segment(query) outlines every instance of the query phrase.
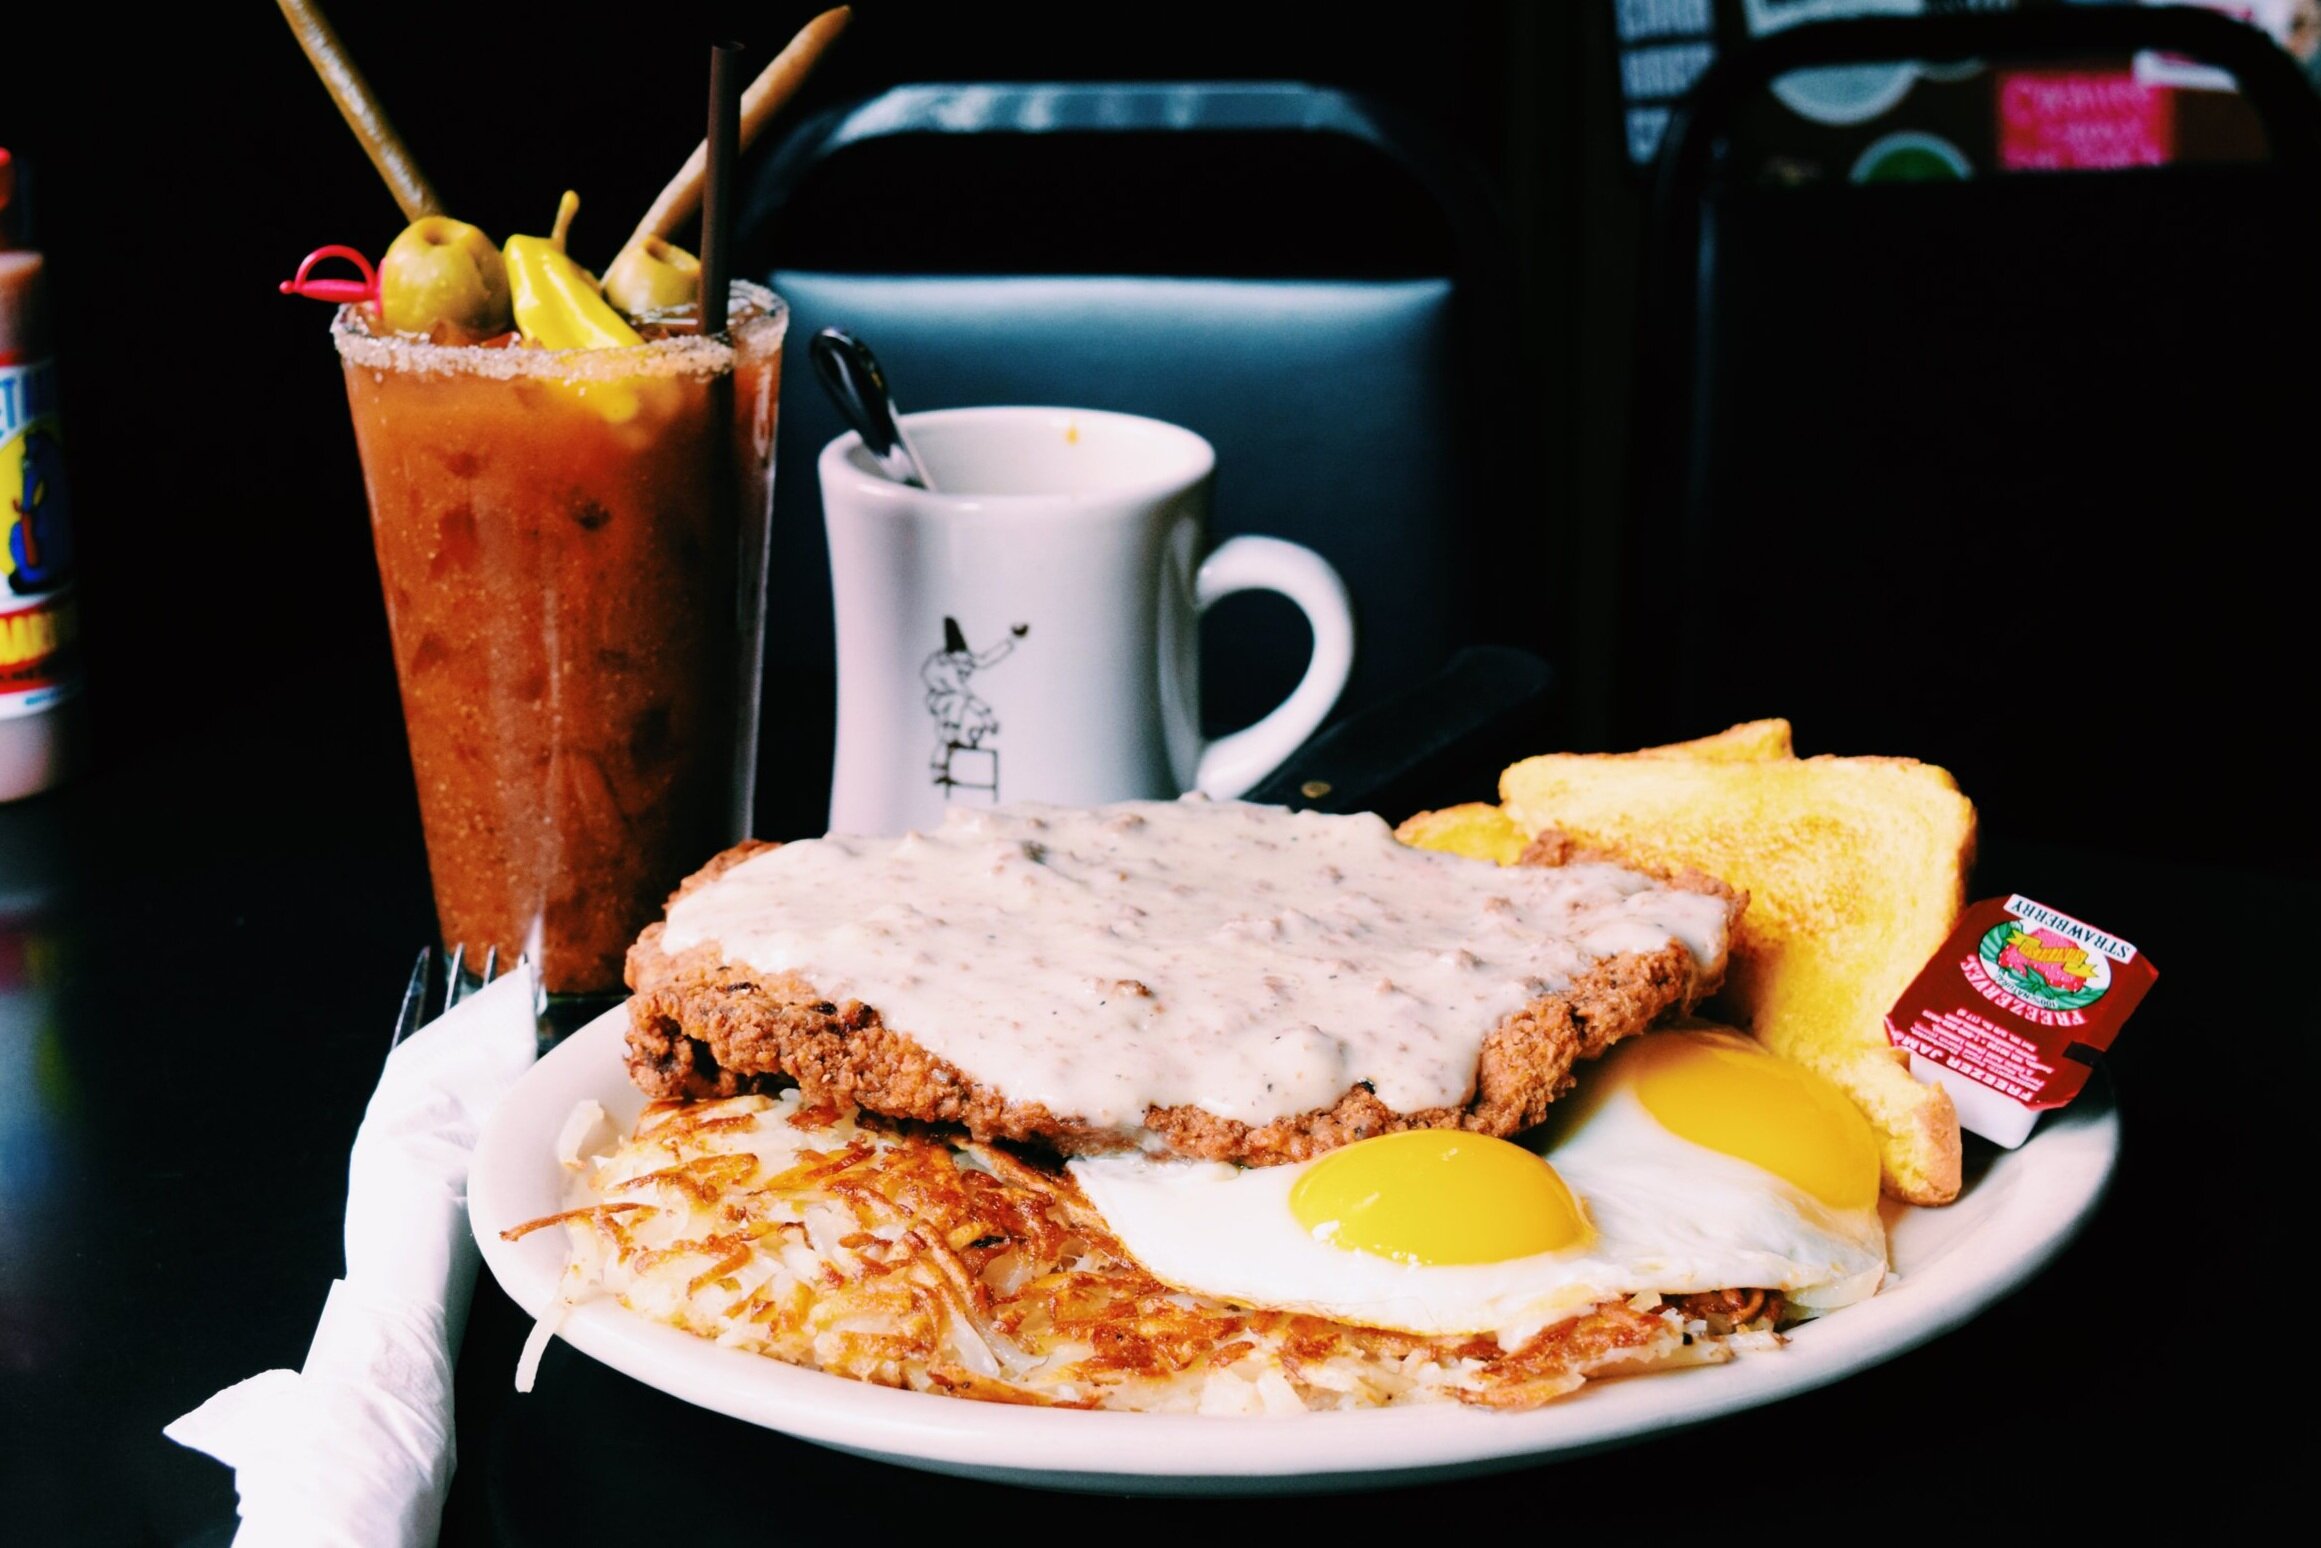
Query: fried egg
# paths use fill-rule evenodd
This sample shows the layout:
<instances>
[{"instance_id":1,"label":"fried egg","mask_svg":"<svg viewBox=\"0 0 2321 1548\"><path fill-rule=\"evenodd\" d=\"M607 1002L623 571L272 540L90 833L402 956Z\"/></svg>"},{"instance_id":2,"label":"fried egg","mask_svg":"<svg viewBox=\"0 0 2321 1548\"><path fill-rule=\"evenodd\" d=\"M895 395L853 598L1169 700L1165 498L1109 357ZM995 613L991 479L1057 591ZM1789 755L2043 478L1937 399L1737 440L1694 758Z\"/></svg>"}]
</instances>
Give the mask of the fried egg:
<instances>
[{"instance_id":1,"label":"fried egg","mask_svg":"<svg viewBox=\"0 0 2321 1548\"><path fill-rule=\"evenodd\" d=\"M1669 1030L1628 1041L1586 1072L1561 1121L1523 1144L1452 1130L1413 1130L1365 1140L1301 1164L1262 1168L1128 1156L1080 1158L1069 1165L1075 1180L1130 1253L1158 1280L1248 1305L1421 1334L1488 1333L1515 1339L1607 1301L1734 1288L1780 1290L1798 1309L1826 1311L1873 1294L1887 1267L1875 1141L1867 1122L1835 1086L1735 1033Z\"/></svg>"}]
</instances>

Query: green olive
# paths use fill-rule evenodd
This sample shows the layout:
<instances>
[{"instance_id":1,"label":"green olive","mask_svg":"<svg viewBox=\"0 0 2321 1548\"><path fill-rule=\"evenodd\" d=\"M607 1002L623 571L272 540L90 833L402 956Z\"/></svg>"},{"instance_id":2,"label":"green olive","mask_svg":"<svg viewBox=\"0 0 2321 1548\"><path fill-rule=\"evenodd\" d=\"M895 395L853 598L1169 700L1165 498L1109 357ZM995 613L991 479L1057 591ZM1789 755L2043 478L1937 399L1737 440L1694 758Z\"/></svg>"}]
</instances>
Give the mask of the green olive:
<instances>
[{"instance_id":1,"label":"green olive","mask_svg":"<svg viewBox=\"0 0 2321 1548\"><path fill-rule=\"evenodd\" d=\"M658 237L648 237L624 247L606 272L602 287L605 297L630 318L694 303L698 294L700 263L695 256Z\"/></svg>"},{"instance_id":2,"label":"green olive","mask_svg":"<svg viewBox=\"0 0 2321 1548\"><path fill-rule=\"evenodd\" d=\"M433 333L441 323L456 335L477 339L506 331L511 325L509 285L501 252L479 228L439 214L414 220L390 245L379 268L381 314L390 330L406 333Z\"/></svg>"}]
</instances>

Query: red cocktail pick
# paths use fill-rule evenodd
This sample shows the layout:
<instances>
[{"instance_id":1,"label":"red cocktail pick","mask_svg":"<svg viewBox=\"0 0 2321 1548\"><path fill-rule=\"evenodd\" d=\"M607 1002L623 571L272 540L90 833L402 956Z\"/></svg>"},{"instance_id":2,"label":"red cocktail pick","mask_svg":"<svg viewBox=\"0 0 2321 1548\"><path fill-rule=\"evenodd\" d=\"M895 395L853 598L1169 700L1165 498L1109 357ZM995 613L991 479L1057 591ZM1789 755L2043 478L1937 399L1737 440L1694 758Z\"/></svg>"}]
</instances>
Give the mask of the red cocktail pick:
<instances>
[{"instance_id":1,"label":"red cocktail pick","mask_svg":"<svg viewBox=\"0 0 2321 1548\"><path fill-rule=\"evenodd\" d=\"M373 303L378 297L378 281L374 266L360 251L344 245L331 245L313 250L300 264L294 278L280 283L279 292L339 303ZM338 278L310 278L310 272L320 261L340 257L351 262L360 272L360 280Z\"/></svg>"}]
</instances>

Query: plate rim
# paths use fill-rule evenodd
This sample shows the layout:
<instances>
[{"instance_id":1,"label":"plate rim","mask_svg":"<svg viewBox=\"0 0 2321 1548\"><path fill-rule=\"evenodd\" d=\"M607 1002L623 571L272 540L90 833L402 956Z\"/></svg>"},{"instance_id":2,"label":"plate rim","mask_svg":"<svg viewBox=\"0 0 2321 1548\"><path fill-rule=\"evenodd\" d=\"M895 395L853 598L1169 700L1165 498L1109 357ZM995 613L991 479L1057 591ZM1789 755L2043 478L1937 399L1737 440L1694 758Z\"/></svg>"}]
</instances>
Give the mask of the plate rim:
<instances>
[{"instance_id":1,"label":"plate rim","mask_svg":"<svg viewBox=\"0 0 2321 1548\"><path fill-rule=\"evenodd\" d=\"M1275 1417L1127 1413L1021 1407L880 1387L719 1346L600 1298L573 1307L556 1335L593 1359L680 1400L815 1443L916 1468L1077 1490L1232 1493L1256 1489L1373 1486L1545 1461L1615 1446L1808 1392L1904 1354L1954 1329L2024 1284L2065 1248L2101 1204L2117 1168L2120 1121L2108 1086L2097 1083L2066 1113L2050 1115L2021 1150L1995 1152L1969 1191L1996 1190L1997 1220L1967 1229L1975 1235L2015 1226L1972 1254L1946 1250L1929 1271L1902 1270L1879 1296L1792 1332L1787 1348L1742 1356L1721 1366L1600 1381L1542 1408L1507 1415L1451 1404ZM554 1178L553 1140L572 1102L613 1092L631 1115L645 1100L629 1086L618 1052L626 1027L625 1001L575 1031L525 1073L484 1122L468 1181L471 1230L496 1281L531 1318L554 1296L564 1257L561 1232L502 1242L498 1230L548 1212L522 1202ZM1889 1223L1938 1213L1894 1207Z\"/></svg>"}]
</instances>

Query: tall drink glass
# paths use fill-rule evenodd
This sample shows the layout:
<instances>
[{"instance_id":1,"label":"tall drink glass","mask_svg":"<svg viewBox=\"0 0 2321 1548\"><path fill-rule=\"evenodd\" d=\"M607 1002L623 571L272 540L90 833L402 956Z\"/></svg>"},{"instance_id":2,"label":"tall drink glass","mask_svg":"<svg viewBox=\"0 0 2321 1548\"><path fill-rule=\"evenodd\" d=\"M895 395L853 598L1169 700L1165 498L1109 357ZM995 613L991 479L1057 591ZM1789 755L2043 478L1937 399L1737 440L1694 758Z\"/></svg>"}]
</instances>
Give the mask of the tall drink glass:
<instances>
[{"instance_id":1,"label":"tall drink glass","mask_svg":"<svg viewBox=\"0 0 2321 1548\"><path fill-rule=\"evenodd\" d=\"M528 953L555 994L617 991L626 948L685 874L748 832L754 776L772 458L785 308L768 290L735 284L729 346L681 326L643 327L644 345L584 352L440 344L372 333L360 311L343 309L334 327L366 484L441 930L474 963L495 946L503 963Z\"/></svg>"}]
</instances>

